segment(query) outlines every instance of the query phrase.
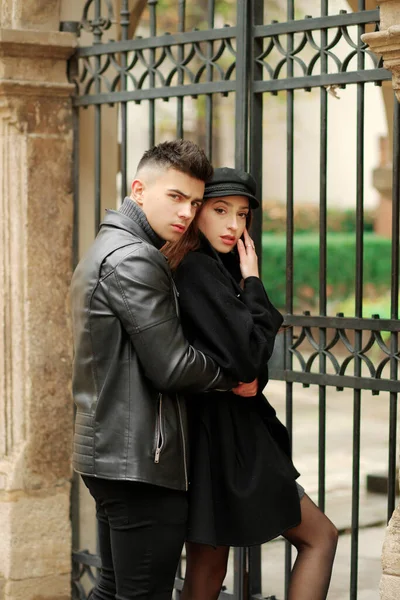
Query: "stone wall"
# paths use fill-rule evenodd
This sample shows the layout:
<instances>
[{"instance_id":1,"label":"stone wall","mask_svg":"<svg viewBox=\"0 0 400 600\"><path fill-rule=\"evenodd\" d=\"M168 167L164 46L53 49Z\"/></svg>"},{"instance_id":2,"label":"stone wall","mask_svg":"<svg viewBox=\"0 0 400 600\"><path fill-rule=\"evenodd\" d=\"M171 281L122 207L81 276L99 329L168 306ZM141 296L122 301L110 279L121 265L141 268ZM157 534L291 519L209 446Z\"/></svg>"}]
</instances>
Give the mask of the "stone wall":
<instances>
[{"instance_id":1,"label":"stone wall","mask_svg":"<svg viewBox=\"0 0 400 600\"><path fill-rule=\"evenodd\" d=\"M71 170L72 150L71 86L66 79L66 62L76 43L73 34L59 33L59 2L52 0L2 0L0 12L0 369L0 600L27 600L43 598L70 598L71 545L70 518L70 498L72 423L72 407L70 385L71 345L67 298L72 264L72 222L73 212Z\"/></svg>"}]
</instances>

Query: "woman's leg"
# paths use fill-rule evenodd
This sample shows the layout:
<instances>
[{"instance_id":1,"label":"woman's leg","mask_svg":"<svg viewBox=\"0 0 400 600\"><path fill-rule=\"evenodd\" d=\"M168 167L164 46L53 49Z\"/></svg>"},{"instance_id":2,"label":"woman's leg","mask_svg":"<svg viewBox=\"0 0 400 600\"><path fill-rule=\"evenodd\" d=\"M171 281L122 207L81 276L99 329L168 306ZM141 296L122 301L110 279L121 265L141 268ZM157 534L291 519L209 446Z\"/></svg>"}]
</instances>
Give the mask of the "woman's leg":
<instances>
[{"instance_id":1,"label":"woman's leg","mask_svg":"<svg viewBox=\"0 0 400 600\"><path fill-rule=\"evenodd\" d=\"M208 545L186 542L186 571L183 591L181 596L182 600L217 600L226 574L229 551L229 546L220 546L216 548Z\"/></svg>"},{"instance_id":2,"label":"woman's leg","mask_svg":"<svg viewBox=\"0 0 400 600\"><path fill-rule=\"evenodd\" d=\"M338 538L338 532L333 524L311 500L308 496L304 495L301 501L301 511L302 521L298 526L286 531L284 537L297 548L298 554L292 572L289 588L289 600L326 600L331 577L332 569Z\"/></svg>"}]
</instances>

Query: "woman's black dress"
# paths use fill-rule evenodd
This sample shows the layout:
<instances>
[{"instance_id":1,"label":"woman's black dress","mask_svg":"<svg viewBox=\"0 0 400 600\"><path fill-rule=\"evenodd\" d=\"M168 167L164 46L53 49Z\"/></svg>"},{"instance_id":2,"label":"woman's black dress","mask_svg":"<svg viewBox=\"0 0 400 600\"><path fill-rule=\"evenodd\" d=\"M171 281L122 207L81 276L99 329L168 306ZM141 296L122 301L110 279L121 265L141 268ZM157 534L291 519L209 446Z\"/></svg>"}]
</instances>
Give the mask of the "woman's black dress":
<instances>
[{"instance_id":1,"label":"woman's black dress","mask_svg":"<svg viewBox=\"0 0 400 600\"><path fill-rule=\"evenodd\" d=\"M254 398L243 398L230 392L210 392L188 396L187 401L191 432L191 459L189 497L189 524L187 537L189 541L212 545L246 546L262 544L301 522L300 502L295 479L300 475L291 462L289 438L286 429L276 416L275 411L260 391ZM203 237L200 250L188 254L176 272L175 280L179 295L182 321L186 335L194 346L211 356L238 381L251 382L258 376L261 391L268 380L267 362L272 353L275 336L282 322L282 316L272 305L260 280L254 276L245 279L243 291L239 285L240 273L237 255L233 253L226 255L217 253Z\"/></svg>"}]
</instances>

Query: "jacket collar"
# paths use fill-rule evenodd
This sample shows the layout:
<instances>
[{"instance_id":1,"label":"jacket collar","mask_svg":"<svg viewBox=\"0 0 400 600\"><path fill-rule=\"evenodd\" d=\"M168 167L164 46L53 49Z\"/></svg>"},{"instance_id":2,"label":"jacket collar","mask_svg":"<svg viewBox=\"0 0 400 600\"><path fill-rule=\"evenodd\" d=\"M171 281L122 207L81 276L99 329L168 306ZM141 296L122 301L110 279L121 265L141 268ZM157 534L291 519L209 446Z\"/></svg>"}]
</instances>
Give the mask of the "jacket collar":
<instances>
[{"instance_id":1,"label":"jacket collar","mask_svg":"<svg viewBox=\"0 0 400 600\"><path fill-rule=\"evenodd\" d=\"M106 215L100 226L100 228L105 226L117 228L125 231L140 238L144 241L154 246L159 249L164 245L165 241L160 238L151 228L143 212L137 205L133 205L138 209L134 213L124 214L123 212L109 209L106 211ZM134 203L130 200L125 199L124 204L128 201Z\"/></svg>"},{"instance_id":2,"label":"jacket collar","mask_svg":"<svg viewBox=\"0 0 400 600\"><path fill-rule=\"evenodd\" d=\"M200 241L200 248L196 251L207 255L214 259L217 263L219 267L232 282L235 288L240 293L242 290L239 284L242 278L241 276L239 264L239 259L236 253L231 252L227 254L223 254L216 251L205 236L199 231Z\"/></svg>"}]
</instances>

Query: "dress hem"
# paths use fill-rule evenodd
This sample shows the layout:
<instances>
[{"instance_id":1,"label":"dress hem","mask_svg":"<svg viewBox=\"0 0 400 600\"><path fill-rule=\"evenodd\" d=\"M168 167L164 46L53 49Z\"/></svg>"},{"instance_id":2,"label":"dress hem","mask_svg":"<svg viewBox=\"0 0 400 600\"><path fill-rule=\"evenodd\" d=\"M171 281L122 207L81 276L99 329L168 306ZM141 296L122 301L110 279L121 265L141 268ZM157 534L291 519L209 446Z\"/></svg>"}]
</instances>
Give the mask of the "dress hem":
<instances>
[{"instance_id":1,"label":"dress hem","mask_svg":"<svg viewBox=\"0 0 400 600\"><path fill-rule=\"evenodd\" d=\"M220 546L239 547L247 547L258 546L268 542L282 535L287 531L301 524L301 518L294 523L294 524L289 526L277 533L259 541L243 543L229 542L224 542L220 541L216 544L210 542L202 541L201 540L187 537L186 542L194 543L211 546L215 548Z\"/></svg>"}]
</instances>

